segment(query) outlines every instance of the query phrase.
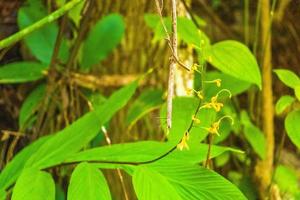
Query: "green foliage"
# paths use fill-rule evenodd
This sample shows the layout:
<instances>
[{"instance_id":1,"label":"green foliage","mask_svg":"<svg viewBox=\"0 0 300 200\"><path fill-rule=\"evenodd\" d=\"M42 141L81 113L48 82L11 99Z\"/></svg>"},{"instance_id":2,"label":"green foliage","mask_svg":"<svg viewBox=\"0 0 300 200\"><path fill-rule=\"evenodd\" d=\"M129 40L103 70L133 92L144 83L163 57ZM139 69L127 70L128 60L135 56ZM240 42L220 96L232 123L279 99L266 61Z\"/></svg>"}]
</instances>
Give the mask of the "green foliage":
<instances>
[{"instance_id":1,"label":"green foliage","mask_svg":"<svg viewBox=\"0 0 300 200\"><path fill-rule=\"evenodd\" d=\"M189 19L184 17L178 17L177 26L178 37L186 43L190 45L194 45L195 47L200 48L204 45L204 46L208 46L209 44L209 40L207 36L201 30L197 29L197 28L193 22ZM161 23L160 18L158 15L150 14L145 14L144 17L146 23L150 28L154 30L154 36L153 41L155 42L166 38L166 34ZM170 17L166 17L168 18L164 18L164 22L169 33L171 33L171 21ZM199 18L201 23L199 24L203 26L204 26L205 22Z\"/></svg>"},{"instance_id":2,"label":"green foliage","mask_svg":"<svg viewBox=\"0 0 300 200\"><path fill-rule=\"evenodd\" d=\"M285 128L287 132L287 134L293 143L299 148L300 148L300 128L299 124L300 120L300 110L295 110L291 112L287 115L287 116L285 120Z\"/></svg>"},{"instance_id":3,"label":"green foliage","mask_svg":"<svg viewBox=\"0 0 300 200\"><path fill-rule=\"evenodd\" d=\"M152 178L147 176L155 174L152 172L143 172L148 170L146 169L151 167L161 175L160 178L161 182L166 183L166 180L174 188L177 194L182 198L179 199L208 199L246 199L242 193L232 184L228 181L216 173L210 170L194 165L164 165L159 165L144 167L140 175L139 173L140 178L136 181L143 181L143 178L147 179ZM147 184L139 186L144 187L143 189L147 191L146 195L152 192L155 192L162 195L165 191L161 189L157 191L155 186L151 187L155 190L153 191L147 189ZM169 198L171 198L175 194L165 193L165 195L170 195Z\"/></svg>"},{"instance_id":4,"label":"green foliage","mask_svg":"<svg viewBox=\"0 0 300 200\"><path fill-rule=\"evenodd\" d=\"M173 113L172 115L173 125L167 134L169 140L178 142L182 137L187 130L190 125L192 118L197 107L199 103L199 99L190 97L176 97L173 101ZM213 110L209 109L202 109L196 117L201 121L201 125L197 125L193 127L190 133L192 140L202 141L207 135L207 130L203 129L203 127L209 127L215 121L216 114ZM166 104L164 104L161 109L160 115L161 117L161 125L166 131L165 115L166 117Z\"/></svg>"},{"instance_id":5,"label":"green foliage","mask_svg":"<svg viewBox=\"0 0 300 200\"><path fill-rule=\"evenodd\" d=\"M31 156L35 152L51 137L47 136L39 139L31 144L27 146L18 153L5 167L1 172L0 175L0 191L6 189L15 182L21 173L27 161Z\"/></svg>"},{"instance_id":6,"label":"green foliage","mask_svg":"<svg viewBox=\"0 0 300 200\"><path fill-rule=\"evenodd\" d=\"M72 174L70 182L68 189L68 200L76 200L81 199L92 200L96 200L100 199L105 200L110 200L111 198L110 192L107 183L103 174L94 166L90 164L84 162L84 163L79 164L75 169Z\"/></svg>"},{"instance_id":7,"label":"green foliage","mask_svg":"<svg viewBox=\"0 0 300 200\"><path fill-rule=\"evenodd\" d=\"M167 178L162 175L156 171L148 167L142 166L137 168L134 172L133 177L133 185L137 195L138 199L143 200L163 199L168 200L180 200L182 199L176 190L167 179Z\"/></svg>"},{"instance_id":8,"label":"green foliage","mask_svg":"<svg viewBox=\"0 0 300 200\"><path fill-rule=\"evenodd\" d=\"M82 60L81 65L82 69L87 70L91 69L92 66L102 61L120 42L122 38L124 33L125 27L123 20L121 16L117 14L111 14L98 21L94 27L91 30L88 35L86 40L83 45L82 54Z\"/></svg>"},{"instance_id":9,"label":"green foliage","mask_svg":"<svg viewBox=\"0 0 300 200\"><path fill-rule=\"evenodd\" d=\"M99 110L92 111L86 114L82 117L77 120L72 124L61 131L57 133L50 139L37 151L33 154L27 164L29 166L41 169L44 168L59 164L65 160L69 156L74 153L78 151L88 143L92 139L96 136L101 126L105 123L120 109L124 106L133 94L137 86L137 82L134 82L114 93L105 103Z\"/></svg>"},{"instance_id":10,"label":"green foliage","mask_svg":"<svg viewBox=\"0 0 300 200\"><path fill-rule=\"evenodd\" d=\"M30 93L23 103L20 110L19 119L19 126L22 130L33 118L34 114L37 110L39 107L40 103L43 99L45 95L46 91L46 86L43 84L41 84Z\"/></svg>"},{"instance_id":11,"label":"green foliage","mask_svg":"<svg viewBox=\"0 0 300 200\"><path fill-rule=\"evenodd\" d=\"M261 130L257 127L250 121L249 117L245 111L244 110L241 114L241 121L244 127L243 132L245 137L252 147L256 154L257 153L261 159L264 159L266 154L266 143L264 135Z\"/></svg>"},{"instance_id":12,"label":"green foliage","mask_svg":"<svg viewBox=\"0 0 300 200\"><path fill-rule=\"evenodd\" d=\"M16 83L20 83L38 80L44 77L46 73L47 67L46 65L34 62L17 62L9 64L0 67L0 84Z\"/></svg>"},{"instance_id":13,"label":"green foliage","mask_svg":"<svg viewBox=\"0 0 300 200\"><path fill-rule=\"evenodd\" d=\"M211 46L210 53L208 57L207 56L207 61L215 67L224 73L244 81L255 84L261 89L261 77L259 68L256 59L247 47L241 43L234 41L229 40L225 41L219 42Z\"/></svg>"},{"instance_id":14,"label":"green foliage","mask_svg":"<svg viewBox=\"0 0 300 200\"><path fill-rule=\"evenodd\" d=\"M274 178L276 183L277 183L282 193L287 193L295 195L298 193L300 193L300 185L298 184L297 173L296 171L288 167L283 165L279 165L276 169Z\"/></svg>"},{"instance_id":15,"label":"green foliage","mask_svg":"<svg viewBox=\"0 0 300 200\"><path fill-rule=\"evenodd\" d=\"M162 94L163 96L163 91L158 89L148 89L141 93L141 94L135 101L131 106L128 112L126 120L126 124L130 126L130 127L134 125L138 120L148 113L155 109L159 108L163 103Z\"/></svg>"},{"instance_id":16,"label":"green foliage","mask_svg":"<svg viewBox=\"0 0 300 200\"><path fill-rule=\"evenodd\" d=\"M35 57L39 60L44 63L49 64L51 59L56 39L58 32L58 26L54 23L50 23L45 26L40 28L26 37L25 38L25 42L27 46ZM44 17L48 14L46 9L43 5L41 1L33 0L29 0L24 6L19 9L18 14L18 24L20 29L23 29L33 24ZM65 41L63 41L59 52L59 58L65 61L68 57L69 52Z\"/></svg>"},{"instance_id":17,"label":"green foliage","mask_svg":"<svg viewBox=\"0 0 300 200\"><path fill-rule=\"evenodd\" d=\"M278 70L274 70L274 71L280 80L287 86L294 89L295 87L300 85L300 80L298 76L293 72L289 70L283 69L276 69Z\"/></svg>"},{"instance_id":18,"label":"green foliage","mask_svg":"<svg viewBox=\"0 0 300 200\"><path fill-rule=\"evenodd\" d=\"M283 95L285 96L281 96L279 100L277 102L275 106L275 110L277 115L281 114L285 110L295 101L295 98L291 96L287 95Z\"/></svg>"},{"instance_id":19,"label":"green foliage","mask_svg":"<svg viewBox=\"0 0 300 200\"><path fill-rule=\"evenodd\" d=\"M24 170L18 179L12 193L12 200L55 200L55 185L53 180L50 174L33 168L29 168Z\"/></svg>"},{"instance_id":20,"label":"green foliage","mask_svg":"<svg viewBox=\"0 0 300 200\"><path fill-rule=\"evenodd\" d=\"M214 80L219 79L223 82L222 83L220 87L217 87L213 84L207 84L207 86L205 88L205 92L204 92L206 97L209 98L215 95L219 90L224 89L229 89L232 95L234 96L242 93L246 91L250 88L251 84L249 82L243 81L234 77L221 72L215 71L210 71L206 73L206 79L209 80Z\"/></svg>"}]
</instances>

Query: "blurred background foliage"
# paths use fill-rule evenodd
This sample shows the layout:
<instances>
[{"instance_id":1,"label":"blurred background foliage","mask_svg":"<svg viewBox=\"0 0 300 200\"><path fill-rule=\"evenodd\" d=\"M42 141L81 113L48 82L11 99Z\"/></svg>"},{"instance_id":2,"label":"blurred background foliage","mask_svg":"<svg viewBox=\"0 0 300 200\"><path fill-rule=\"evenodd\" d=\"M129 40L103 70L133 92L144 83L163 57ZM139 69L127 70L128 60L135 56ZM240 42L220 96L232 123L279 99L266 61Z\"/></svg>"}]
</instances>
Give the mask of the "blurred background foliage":
<instances>
[{"instance_id":1,"label":"blurred background foliage","mask_svg":"<svg viewBox=\"0 0 300 200\"><path fill-rule=\"evenodd\" d=\"M0 170L4 167L19 150L38 137L58 131L72 122L93 107L103 104L109 95L118 88L127 84L151 68L159 68L143 81L142 85L126 107L110 120L91 143L92 147L106 144L108 133L111 143L119 143L149 139L162 140L166 139L163 132L165 107L163 105L166 90L170 52L162 31L157 25L159 21L154 2L145 0L105 1L96 0L88 13L89 17L86 23L80 21L84 6L82 2L68 14L68 19L61 19L40 29L29 36L23 41L0 52L0 64L5 65L9 63L19 75L19 83L36 80L38 81L22 84L0 85L0 128L2 132ZM219 71L208 64L207 80L222 79L222 88L230 89L234 97L232 102L227 102L222 114L230 114L235 120L235 125L231 127L229 123L224 122L220 128L221 137L215 137L214 144L233 147L243 150L245 154L234 154L227 150L213 161L212 168L236 184L249 199L258 199L258 194L254 178L254 167L257 159L264 159L266 142L261 129L261 112L260 105L263 100L258 90L246 80L240 80ZM297 79L286 71L277 70L273 77L273 96L276 113L274 120L275 151L273 180L276 185L273 193L275 199L300 199L299 181L300 177L299 136L293 136L295 130L299 132L299 126L289 126L299 123L299 98L300 94ZM263 43L255 32L258 1L200 0L183 0L178 3L179 26L183 30L187 30L184 26L191 27L185 19L195 17L194 21L208 37L213 44L223 40L237 40L247 45L254 53L260 66L262 61ZM272 32L272 64L275 69L287 69L300 76L300 23L300 0L278 0L273 15ZM0 39L5 38L55 10L64 4L65 0L26 1L12 0L8 1L2 0L0 4ZM48 80L37 80L44 76L43 72L52 62L52 51L62 23L64 23L63 39L58 55L59 61L57 71L48 70ZM201 62L193 46L187 43L194 41L184 41L179 44L179 58L186 63ZM114 171L105 171L111 192L117 200L124 197L118 173ZM189 96L184 92L194 81L197 85L197 77L191 76L182 70L178 70L181 79L176 81L178 96ZM179 119L184 118L187 107L195 107L192 101L187 101L181 97L174 101L174 118L179 120L175 124L185 123ZM58 184L57 191L62 191L59 199L63 199L63 193L66 189L70 174L67 170L63 172L53 169ZM72 53L71 43L76 43L76 37L83 45L78 54L78 61L70 60ZM27 66L36 69L26 80L22 80L22 68ZM216 88L208 85L205 92L205 98L209 99L216 94ZM170 0L164 0L164 16L170 16ZM60 74L60 70L65 64L73 70L65 74ZM210 113L206 113L201 121L213 121ZM132 186L128 186L130 200L135 198ZM126 185L132 185L129 176L123 173ZM11 65L22 61L27 61L17 66ZM42 97L46 94L52 100L46 100ZM33 3L33 8L27 5ZM94 54L97 50L102 53ZM29 137L23 133L30 133ZM166 18L166 24L170 23ZM285 136L287 131L289 138ZM288 113L292 114L285 118Z\"/></svg>"}]
</instances>

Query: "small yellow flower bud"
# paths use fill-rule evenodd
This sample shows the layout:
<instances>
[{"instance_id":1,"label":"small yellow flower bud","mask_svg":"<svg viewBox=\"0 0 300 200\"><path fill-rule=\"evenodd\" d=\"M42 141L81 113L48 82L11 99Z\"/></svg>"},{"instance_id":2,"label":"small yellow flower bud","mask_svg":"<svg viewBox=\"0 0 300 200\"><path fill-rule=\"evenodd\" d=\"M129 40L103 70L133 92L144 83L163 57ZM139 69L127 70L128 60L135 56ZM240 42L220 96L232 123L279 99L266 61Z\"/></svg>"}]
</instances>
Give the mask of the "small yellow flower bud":
<instances>
[{"instance_id":1,"label":"small yellow flower bud","mask_svg":"<svg viewBox=\"0 0 300 200\"><path fill-rule=\"evenodd\" d=\"M196 118L195 114L194 116L193 114L192 119L193 120L195 124L200 124L201 123L200 119Z\"/></svg>"},{"instance_id":2,"label":"small yellow flower bud","mask_svg":"<svg viewBox=\"0 0 300 200\"><path fill-rule=\"evenodd\" d=\"M197 91L196 93L197 95L200 99L204 99L202 91Z\"/></svg>"},{"instance_id":3,"label":"small yellow flower bud","mask_svg":"<svg viewBox=\"0 0 300 200\"><path fill-rule=\"evenodd\" d=\"M181 141L177 146L178 149L182 151L182 150L186 148L187 149L189 149L189 147L187 143L187 142L189 138L189 134L186 132L182 138Z\"/></svg>"}]
</instances>

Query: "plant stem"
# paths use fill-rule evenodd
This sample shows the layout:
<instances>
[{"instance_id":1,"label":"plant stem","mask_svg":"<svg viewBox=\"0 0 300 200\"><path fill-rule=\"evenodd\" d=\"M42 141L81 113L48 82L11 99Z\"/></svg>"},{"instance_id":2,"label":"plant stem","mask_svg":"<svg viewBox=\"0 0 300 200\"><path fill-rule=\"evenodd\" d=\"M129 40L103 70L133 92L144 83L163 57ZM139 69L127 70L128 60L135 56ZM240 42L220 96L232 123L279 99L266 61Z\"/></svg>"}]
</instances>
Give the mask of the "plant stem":
<instances>
[{"instance_id":1,"label":"plant stem","mask_svg":"<svg viewBox=\"0 0 300 200\"><path fill-rule=\"evenodd\" d=\"M255 168L255 172L257 180L260 197L263 200L267 195L267 190L271 182L271 177L273 168L274 154L274 124L273 120L274 116L273 100L272 83L272 65L271 58L272 60L271 47L271 35L270 26L271 22L270 7L269 0L261 0L261 30L262 54L262 76L263 80L262 89L262 125L263 131L265 135L266 141L266 155L265 159L258 162Z\"/></svg>"},{"instance_id":2,"label":"plant stem","mask_svg":"<svg viewBox=\"0 0 300 200\"><path fill-rule=\"evenodd\" d=\"M36 30L37 30L43 26L52 22L63 15L71 9L78 4L84 0L73 0L71 1L49 15L43 18L35 23L24 29L0 41L0 49L2 49L11 45L17 42L32 32Z\"/></svg>"},{"instance_id":3,"label":"plant stem","mask_svg":"<svg viewBox=\"0 0 300 200\"><path fill-rule=\"evenodd\" d=\"M172 58L171 56L169 71L168 87L167 106L167 125L168 129L170 129L172 125L172 101L174 94L174 78L175 74L176 66L177 63L175 58L177 58L177 21L176 4L176 0L172 0L171 2L172 6L172 39L171 37L172 42L171 43L174 56Z\"/></svg>"}]
</instances>

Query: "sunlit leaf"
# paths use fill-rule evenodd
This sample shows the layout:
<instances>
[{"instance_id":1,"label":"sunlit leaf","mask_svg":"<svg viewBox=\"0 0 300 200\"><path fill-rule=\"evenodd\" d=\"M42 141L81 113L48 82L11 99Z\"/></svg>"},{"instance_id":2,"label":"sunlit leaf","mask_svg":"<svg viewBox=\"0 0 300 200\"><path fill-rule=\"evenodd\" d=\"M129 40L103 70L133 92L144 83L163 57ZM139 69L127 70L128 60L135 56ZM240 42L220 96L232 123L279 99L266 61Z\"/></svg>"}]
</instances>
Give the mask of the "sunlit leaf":
<instances>
[{"instance_id":1,"label":"sunlit leaf","mask_svg":"<svg viewBox=\"0 0 300 200\"><path fill-rule=\"evenodd\" d=\"M76 200L80 199L91 200L99 200L97 199L106 200L110 200L111 198L110 192L106 181L104 176L101 171L92 165L87 163L81 163L76 167L71 176L70 185L69 183L68 192L68 200Z\"/></svg>"},{"instance_id":2,"label":"sunlit leaf","mask_svg":"<svg viewBox=\"0 0 300 200\"><path fill-rule=\"evenodd\" d=\"M300 110L297 110L290 112L287 116L285 120L285 128L287 132L287 134L293 143L299 148L300 148L300 125L299 127L300 121Z\"/></svg>"},{"instance_id":3,"label":"sunlit leaf","mask_svg":"<svg viewBox=\"0 0 300 200\"><path fill-rule=\"evenodd\" d=\"M261 89L261 76L259 68L256 60L254 56L248 48L243 44L239 42L231 40L219 42L211 46L210 55L206 58L208 62L218 69L224 73L234 77L240 80L242 80L250 83L255 84Z\"/></svg>"},{"instance_id":4,"label":"sunlit leaf","mask_svg":"<svg viewBox=\"0 0 300 200\"><path fill-rule=\"evenodd\" d=\"M86 40L83 45L82 56L82 60L81 65L82 69L87 70L91 68L94 65L100 62L107 57L107 56L120 42L123 36L125 28L124 22L121 15L116 14L111 14L99 20L89 33Z\"/></svg>"},{"instance_id":5,"label":"sunlit leaf","mask_svg":"<svg viewBox=\"0 0 300 200\"><path fill-rule=\"evenodd\" d=\"M18 179L12 193L12 200L55 200L55 185L53 180L50 174L46 172L40 171L36 169L32 168L29 168L24 170Z\"/></svg>"},{"instance_id":6,"label":"sunlit leaf","mask_svg":"<svg viewBox=\"0 0 300 200\"><path fill-rule=\"evenodd\" d=\"M179 196L183 199L195 200L202 199L206 200L217 199L229 200L233 199L242 200L246 199L242 193L231 183L227 180L213 171L194 165L171 165L165 164L163 165L151 165L151 168L168 182L169 182ZM145 177L151 175L146 173L142 175ZM151 192L151 189L148 189L148 192ZM167 196L172 194L166 193ZM145 170L148 169L144 166ZM144 185L145 188L148 185ZM148 183L151 184L151 182Z\"/></svg>"},{"instance_id":7,"label":"sunlit leaf","mask_svg":"<svg viewBox=\"0 0 300 200\"><path fill-rule=\"evenodd\" d=\"M283 69L277 69L273 71L277 74L277 75L280 80L287 86L291 88L295 88L296 86L300 86L300 78L293 72L289 70Z\"/></svg>"},{"instance_id":8,"label":"sunlit leaf","mask_svg":"<svg viewBox=\"0 0 300 200\"><path fill-rule=\"evenodd\" d=\"M152 200L156 199L173 200L183 200L178 193L175 188L167 179L167 178L156 171L148 167L144 167L142 166L137 168L134 172L133 177L133 185L136 193L139 200Z\"/></svg>"},{"instance_id":9,"label":"sunlit leaf","mask_svg":"<svg viewBox=\"0 0 300 200\"><path fill-rule=\"evenodd\" d=\"M74 162L91 161L103 162L112 164L120 162L131 163L140 163L147 162L155 160L168 152L175 147L176 148L177 143L172 142L144 141L138 142L117 144L95 148L74 154L68 158L65 162L70 163ZM208 148L208 144L199 144L197 141L189 143L191 149L181 151L176 149L163 158L155 162L170 163L188 163L192 164L199 163L205 160L207 155ZM228 147L225 147L213 145L211 148L211 158L218 156L225 152L229 151L237 153L243 153L239 150Z\"/></svg>"},{"instance_id":10,"label":"sunlit leaf","mask_svg":"<svg viewBox=\"0 0 300 200\"><path fill-rule=\"evenodd\" d=\"M264 159L265 158L266 150L266 143L264 135L262 131L252 123L248 115L245 111L242 111L241 114L241 122L243 125L243 132L245 137L250 144L254 151L259 155L261 159Z\"/></svg>"},{"instance_id":11,"label":"sunlit leaf","mask_svg":"<svg viewBox=\"0 0 300 200\"><path fill-rule=\"evenodd\" d=\"M297 172L294 170L288 167L283 165L280 165L276 167L274 179L276 183L277 183L279 187L281 192L287 192L293 194L295 194L300 191L300 190L297 177Z\"/></svg>"},{"instance_id":12,"label":"sunlit leaf","mask_svg":"<svg viewBox=\"0 0 300 200\"><path fill-rule=\"evenodd\" d=\"M31 144L27 146L14 156L14 157L4 168L1 172L0 175L0 190L5 189L6 189L15 182L18 177L21 173L27 161L31 156L35 152L51 137L47 136L39 139Z\"/></svg>"},{"instance_id":13,"label":"sunlit leaf","mask_svg":"<svg viewBox=\"0 0 300 200\"><path fill-rule=\"evenodd\" d=\"M296 98L297 96L298 101L300 101L300 85L298 87L297 85L294 89L295 93Z\"/></svg>"},{"instance_id":14,"label":"sunlit leaf","mask_svg":"<svg viewBox=\"0 0 300 200\"><path fill-rule=\"evenodd\" d=\"M278 115L280 114L287 108L295 101L295 98L291 96L287 95L283 95L285 96L281 96L279 100L277 102L275 108L277 116Z\"/></svg>"},{"instance_id":15,"label":"sunlit leaf","mask_svg":"<svg viewBox=\"0 0 300 200\"><path fill-rule=\"evenodd\" d=\"M14 63L8 64L0 67L0 84L3 83L19 83L33 81L43 78L45 76L47 68L47 65L42 64L34 62L16 62Z\"/></svg>"},{"instance_id":16,"label":"sunlit leaf","mask_svg":"<svg viewBox=\"0 0 300 200\"><path fill-rule=\"evenodd\" d=\"M131 97L135 91L137 86L137 82L133 82L117 91L110 96L103 106L96 110L90 112L86 114L77 120L69 126L55 134L52 138L45 143L39 150L34 153L26 165L29 166L39 168L44 168L52 166L58 164L62 162L69 156L74 153L78 151L92 139L96 136L100 129L102 125L106 123L114 114L126 104Z\"/></svg>"},{"instance_id":17,"label":"sunlit leaf","mask_svg":"<svg viewBox=\"0 0 300 200\"><path fill-rule=\"evenodd\" d=\"M207 84L205 88L205 92L204 92L206 97L211 97L217 94L217 92L221 90L222 89L229 89L233 96L240 94L246 91L250 88L251 84L248 82L238 79L226 74L220 72L214 71L210 71L206 73L206 80L210 81L218 79L222 80L221 81L221 86L219 87L216 86L216 84Z\"/></svg>"}]
</instances>

